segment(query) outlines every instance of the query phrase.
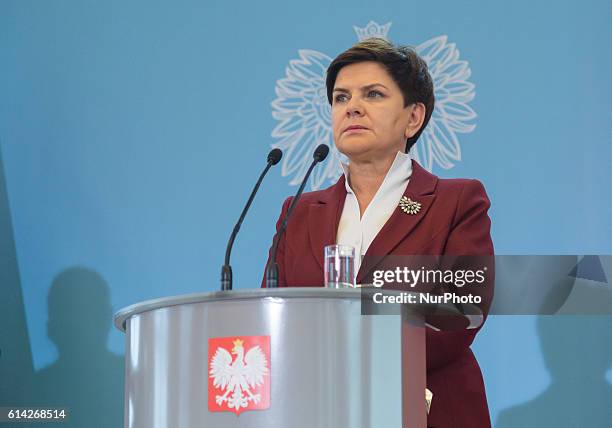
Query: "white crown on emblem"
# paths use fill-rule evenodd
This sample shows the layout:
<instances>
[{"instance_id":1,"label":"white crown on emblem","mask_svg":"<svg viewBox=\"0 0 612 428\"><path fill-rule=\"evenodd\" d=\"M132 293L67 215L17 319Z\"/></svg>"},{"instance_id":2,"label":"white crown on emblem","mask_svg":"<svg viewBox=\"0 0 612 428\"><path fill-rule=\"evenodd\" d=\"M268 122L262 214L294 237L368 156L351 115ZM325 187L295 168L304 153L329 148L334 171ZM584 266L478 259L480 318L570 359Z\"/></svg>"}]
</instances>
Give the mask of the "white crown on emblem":
<instances>
[{"instance_id":1,"label":"white crown on emblem","mask_svg":"<svg viewBox=\"0 0 612 428\"><path fill-rule=\"evenodd\" d=\"M374 38L374 37L386 39L392 22L382 25L381 25L371 20L366 26L362 28L357 26L353 26L356 33L359 41L362 41L369 38Z\"/></svg>"}]
</instances>

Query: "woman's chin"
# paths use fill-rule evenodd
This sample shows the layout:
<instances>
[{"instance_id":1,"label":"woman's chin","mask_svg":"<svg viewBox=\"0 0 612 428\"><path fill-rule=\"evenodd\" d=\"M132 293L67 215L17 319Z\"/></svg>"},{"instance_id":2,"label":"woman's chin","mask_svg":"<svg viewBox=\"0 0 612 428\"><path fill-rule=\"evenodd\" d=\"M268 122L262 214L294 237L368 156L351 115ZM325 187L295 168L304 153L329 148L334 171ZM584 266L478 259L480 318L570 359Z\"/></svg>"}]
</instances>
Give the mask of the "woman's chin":
<instances>
[{"instance_id":1,"label":"woman's chin","mask_svg":"<svg viewBox=\"0 0 612 428\"><path fill-rule=\"evenodd\" d=\"M371 141L361 138L345 138L340 144L336 144L339 151L349 157L353 156L357 156L371 152L376 150L376 145Z\"/></svg>"},{"instance_id":2,"label":"woman's chin","mask_svg":"<svg viewBox=\"0 0 612 428\"><path fill-rule=\"evenodd\" d=\"M394 157L398 150L392 150L389 148L384 148L379 145L364 142L352 141L350 143L345 141L342 145L337 145L338 151L346 156L349 160L356 161L372 161L372 160L385 158L388 156Z\"/></svg>"}]
</instances>

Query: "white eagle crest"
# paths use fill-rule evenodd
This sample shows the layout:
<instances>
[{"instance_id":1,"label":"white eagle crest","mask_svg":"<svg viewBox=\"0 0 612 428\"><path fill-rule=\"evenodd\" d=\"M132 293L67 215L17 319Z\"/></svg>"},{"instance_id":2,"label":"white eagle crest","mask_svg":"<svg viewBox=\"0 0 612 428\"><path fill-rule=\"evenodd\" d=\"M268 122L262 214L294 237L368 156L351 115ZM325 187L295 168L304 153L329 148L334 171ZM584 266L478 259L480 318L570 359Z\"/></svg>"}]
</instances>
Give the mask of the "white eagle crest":
<instances>
[{"instance_id":1,"label":"white eagle crest","mask_svg":"<svg viewBox=\"0 0 612 428\"><path fill-rule=\"evenodd\" d=\"M258 345L251 347L246 355L242 340L236 338L231 353L222 346L217 349L211 361L209 374L213 381L215 388L225 391L223 395L216 395L215 400L219 406L226 401L229 408L238 410L247 407L250 400L256 404L261 400L260 394L252 394L251 389L264 383L264 375L268 374L266 356ZM236 354L235 360L231 354Z\"/></svg>"},{"instance_id":2,"label":"white eagle crest","mask_svg":"<svg viewBox=\"0 0 612 428\"><path fill-rule=\"evenodd\" d=\"M317 189L328 182L334 182L342 172L338 161L345 157L338 152L333 143L331 124L331 110L326 96L325 75L332 58L320 52L312 50L298 50L299 58L290 61L284 78L278 80L275 91L277 97L272 103L272 115L278 122L271 135L278 140L271 145L284 150L281 175L291 176L290 185L299 184L312 160L312 154L316 146L323 143L331 147L329 161L314 170L311 183L312 189ZM457 134L473 132L475 124L471 123L477 116L469 104L475 96L475 85L468 81L471 74L468 62L459 58L459 51L454 43L448 43L448 37L442 34L415 47L419 54L427 63L434 83L435 107L430 121L411 151L412 156L430 172L435 164L444 169L452 168L455 162L461 160L461 150ZM359 40L374 37L386 37L392 23L381 25L371 20L365 28L354 27Z\"/></svg>"}]
</instances>

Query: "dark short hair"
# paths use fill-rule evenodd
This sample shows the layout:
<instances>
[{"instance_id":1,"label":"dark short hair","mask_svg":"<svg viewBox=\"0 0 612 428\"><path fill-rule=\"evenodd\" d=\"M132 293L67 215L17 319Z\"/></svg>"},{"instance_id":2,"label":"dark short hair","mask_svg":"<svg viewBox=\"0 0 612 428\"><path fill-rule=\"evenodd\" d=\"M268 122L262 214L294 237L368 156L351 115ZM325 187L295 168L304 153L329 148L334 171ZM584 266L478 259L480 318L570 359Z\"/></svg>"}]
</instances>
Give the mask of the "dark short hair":
<instances>
[{"instance_id":1,"label":"dark short hair","mask_svg":"<svg viewBox=\"0 0 612 428\"><path fill-rule=\"evenodd\" d=\"M333 101L333 90L338 73L345 66L356 63L370 61L378 62L382 65L397 84L402 92L405 106L418 102L423 103L426 109L424 121L422 126L413 137L406 140L406 153L414 145L431 118L435 103L433 83L427 64L417 53L414 48L407 46L396 46L383 38L369 38L356 44L336 57L331 63L327 70L326 84L328 101L331 105Z\"/></svg>"}]
</instances>

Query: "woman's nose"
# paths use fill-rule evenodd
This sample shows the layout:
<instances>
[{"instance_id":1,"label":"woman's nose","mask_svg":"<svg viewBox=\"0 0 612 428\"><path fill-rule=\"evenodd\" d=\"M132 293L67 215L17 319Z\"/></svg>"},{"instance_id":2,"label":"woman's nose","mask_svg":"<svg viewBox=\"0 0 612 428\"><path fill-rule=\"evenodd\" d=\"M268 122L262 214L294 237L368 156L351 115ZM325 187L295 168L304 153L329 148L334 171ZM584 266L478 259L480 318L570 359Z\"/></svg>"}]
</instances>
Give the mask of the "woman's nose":
<instances>
[{"instance_id":1,"label":"woman's nose","mask_svg":"<svg viewBox=\"0 0 612 428\"><path fill-rule=\"evenodd\" d=\"M356 117L363 115L363 109L359 106L351 106L347 107L347 116L349 117L353 117L358 116Z\"/></svg>"},{"instance_id":2,"label":"woman's nose","mask_svg":"<svg viewBox=\"0 0 612 428\"><path fill-rule=\"evenodd\" d=\"M363 114L363 110L362 106L360 102L354 99L351 99L348 104L346 108L346 113L348 117L359 116Z\"/></svg>"}]
</instances>

